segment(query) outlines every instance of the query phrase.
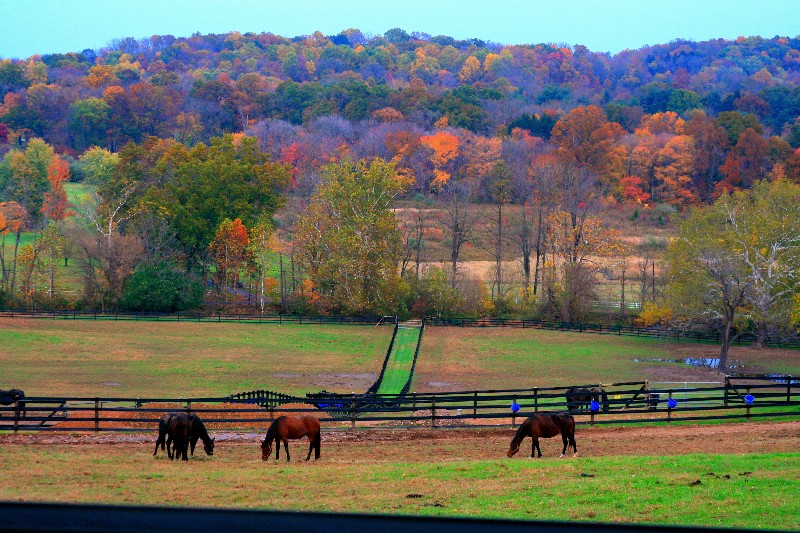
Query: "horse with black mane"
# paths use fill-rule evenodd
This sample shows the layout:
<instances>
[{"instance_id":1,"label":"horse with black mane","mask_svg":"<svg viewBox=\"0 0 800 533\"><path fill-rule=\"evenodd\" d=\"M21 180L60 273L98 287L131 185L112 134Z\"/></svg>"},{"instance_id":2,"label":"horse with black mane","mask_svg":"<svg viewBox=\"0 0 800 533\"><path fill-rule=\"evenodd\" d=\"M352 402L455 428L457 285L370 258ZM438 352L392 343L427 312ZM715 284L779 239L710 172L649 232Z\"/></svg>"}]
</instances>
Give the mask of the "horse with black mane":
<instances>
[{"instance_id":1,"label":"horse with black mane","mask_svg":"<svg viewBox=\"0 0 800 533\"><path fill-rule=\"evenodd\" d=\"M564 457L568 446L572 446L574 454L577 457L577 450L574 436L575 422L573 417L568 413L537 413L525 420L512 440L507 455L510 458L518 452L522 441L527 437L532 437L532 444L531 459L538 450L538 457L542 456L538 438L550 438L562 434L563 447L560 457Z\"/></svg>"},{"instance_id":2,"label":"horse with black mane","mask_svg":"<svg viewBox=\"0 0 800 533\"><path fill-rule=\"evenodd\" d=\"M159 433L153 454L155 456L160 445L163 451L165 447L169 458L188 460L188 451L190 446L192 456L197 442L202 439L206 455L213 456L215 443L215 439L210 437L205 426L198 416L192 413L167 413L159 420Z\"/></svg>"},{"instance_id":3,"label":"horse with black mane","mask_svg":"<svg viewBox=\"0 0 800 533\"><path fill-rule=\"evenodd\" d=\"M16 417L23 416L27 416L25 397L24 390L13 388L8 390L0 390L0 405L10 405L15 404L15 413Z\"/></svg>"},{"instance_id":4,"label":"horse with black mane","mask_svg":"<svg viewBox=\"0 0 800 533\"><path fill-rule=\"evenodd\" d=\"M316 418L311 416L284 416L277 418L270 426L261 445L262 453L262 460L267 461L270 457L274 441L276 452L276 460L279 460L280 445L282 441L285 449L287 462L290 461L288 439L299 439L305 436L309 437L310 445L306 461L310 459L312 450L315 450L315 460L320 459L321 437L320 421Z\"/></svg>"}]
</instances>

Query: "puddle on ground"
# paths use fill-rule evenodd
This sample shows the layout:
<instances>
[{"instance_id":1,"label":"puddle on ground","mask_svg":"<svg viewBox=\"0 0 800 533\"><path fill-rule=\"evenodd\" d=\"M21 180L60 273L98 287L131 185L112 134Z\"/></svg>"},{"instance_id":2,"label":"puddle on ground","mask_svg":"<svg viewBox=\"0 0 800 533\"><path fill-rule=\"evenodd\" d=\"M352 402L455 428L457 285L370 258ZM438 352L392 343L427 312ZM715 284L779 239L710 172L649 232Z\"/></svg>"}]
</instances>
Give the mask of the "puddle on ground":
<instances>
[{"instance_id":1,"label":"puddle on ground","mask_svg":"<svg viewBox=\"0 0 800 533\"><path fill-rule=\"evenodd\" d=\"M686 358L667 359L661 358L633 359L633 362L640 363L649 363L653 362L658 363L673 363L684 364L700 368L716 369L719 368L719 358L697 358L690 357ZM747 370L748 368L743 362L733 359L728 359L728 369L733 370Z\"/></svg>"},{"instance_id":2,"label":"puddle on ground","mask_svg":"<svg viewBox=\"0 0 800 533\"><path fill-rule=\"evenodd\" d=\"M678 358L674 359L656 358L633 359L633 362L640 363L673 363L684 364L700 368L715 369L719 369L719 358ZM756 368L747 365L740 360L732 359L728 359L728 369L727 374L734 378L737 375L747 375L748 371L756 371ZM763 374L759 372L757 373L769 379L778 379L787 378L787 374L775 373L769 373Z\"/></svg>"}]
</instances>

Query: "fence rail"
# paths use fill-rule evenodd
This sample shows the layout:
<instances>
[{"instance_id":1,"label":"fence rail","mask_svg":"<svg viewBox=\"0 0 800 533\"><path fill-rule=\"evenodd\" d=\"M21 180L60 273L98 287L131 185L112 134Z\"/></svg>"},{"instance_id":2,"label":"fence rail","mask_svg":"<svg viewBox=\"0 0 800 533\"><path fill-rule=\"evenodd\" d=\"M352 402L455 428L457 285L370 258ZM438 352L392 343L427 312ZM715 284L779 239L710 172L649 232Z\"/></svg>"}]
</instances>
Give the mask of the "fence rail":
<instances>
[{"instance_id":1,"label":"fence rail","mask_svg":"<svg viewBox=\"0 0 800 533\"><path fill-rule=\"evenodd\" d=\"M316 395L310 398L265 391L254 391L221 398L100 398L28 397L9 406L0 406L0 430L13 431L153 431L163 413L182 410L198 413L211 429L262 431L265 425L282 413L315 413L321 421L344 427L426 426L479 425L512 426L532 413L567 410L565 387L538 387L529 389L459 391L440 393L413 393L406 395ZM800 417L800 378L787 377L782 383L751 380L745 384L732 380L710 386L694 387L653 388L648 381L590 385L603 387L608 398L571 409L579 424L662 423L709 420L750 419L781 416L795 419Z\"/></svg>"}]
</instances>

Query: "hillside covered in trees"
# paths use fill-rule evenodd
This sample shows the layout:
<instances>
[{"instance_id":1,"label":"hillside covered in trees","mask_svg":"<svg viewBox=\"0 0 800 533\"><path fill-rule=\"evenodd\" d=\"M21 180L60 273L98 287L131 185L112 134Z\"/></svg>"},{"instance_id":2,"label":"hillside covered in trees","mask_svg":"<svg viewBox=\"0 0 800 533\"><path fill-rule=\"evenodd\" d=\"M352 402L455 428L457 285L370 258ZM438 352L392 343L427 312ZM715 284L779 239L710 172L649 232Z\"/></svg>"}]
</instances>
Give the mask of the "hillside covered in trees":
<instances>
[{"instance_id":1,"label":"hillside covered in trees","mask_svg":"<svg viewBox=\"0 0 800 533\"><path fill-rule=\"evenodd\" d=\"M626 279L638 277L635 301L657 303L655 256L662 257L665 244L624 239L608 222L608 213L657 226L763 181L800 183L800 38L745 38L699 42L677 41L612 55L550 44L510 45L393 30L369 38L353 28L338 34L283 37L267 33L121 39L104 49L0 61L0 203L4 293L7 303L53 300L57 257L72 256L77 295L66 299L86 307L160 307L132 296L153 293L146 280L173 276L182 296L201 293L210 282L223 291L222 305L240 304L244 278L260 291L260 308L314 312L397 312L401 314L520 314L585 320L597 296L598 275L619 285L624 310ZM484 256L496 265L489 279L471 280L460 264L482 231ZM81 182L95 199L69 204L64 186ZM340 212L336 202L354 204L363 200L363 214ZM25 231L40 234L21 257L20 238ZM357 257L330 259L340 247L361 251ZM200 305L197 296L178 304L172 295L168 309ZM435 269L429 251L438 245L446 256ZM326 228L353 228L352 234L320 234ZM32 279L51 277L44 296ZM503 274L513 258L520 274ZM242 250L232 255L228 245L236 240ZM358 230L359 224L371 224L370 236Z\"/></svg>"}]
</instances>

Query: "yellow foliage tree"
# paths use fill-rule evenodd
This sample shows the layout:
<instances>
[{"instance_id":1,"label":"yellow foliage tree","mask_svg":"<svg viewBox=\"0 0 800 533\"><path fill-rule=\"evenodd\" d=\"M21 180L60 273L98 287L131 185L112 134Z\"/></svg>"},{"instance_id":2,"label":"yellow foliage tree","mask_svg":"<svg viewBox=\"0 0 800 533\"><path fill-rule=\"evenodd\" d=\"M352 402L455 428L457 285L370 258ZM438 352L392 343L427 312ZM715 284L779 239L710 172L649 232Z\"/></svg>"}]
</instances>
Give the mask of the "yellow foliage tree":
<instances>
[{"instance_id":1,"label":"yellow foliage tree","mask_svg":"<svg viewBox=\"0 0 800 533\"><path fill-rule=\"evenodd\" d=\"M672 320L673 314L671 308L664 306L660 306L651 302L644 302L642 306L642 311L635 321L636 325L642 327L650 327L655 325L664 324Z\"/></svg>"}]
</instances>

